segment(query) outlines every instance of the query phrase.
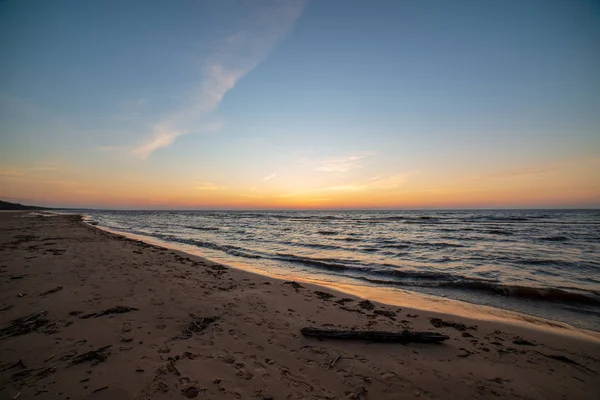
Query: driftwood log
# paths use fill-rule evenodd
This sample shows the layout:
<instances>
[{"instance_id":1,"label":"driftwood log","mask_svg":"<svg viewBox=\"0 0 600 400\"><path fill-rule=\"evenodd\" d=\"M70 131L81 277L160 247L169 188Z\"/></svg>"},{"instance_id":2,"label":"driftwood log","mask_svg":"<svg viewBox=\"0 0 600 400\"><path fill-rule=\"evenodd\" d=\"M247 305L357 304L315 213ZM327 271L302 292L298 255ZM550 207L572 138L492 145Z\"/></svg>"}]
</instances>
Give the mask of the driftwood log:
<instances>
[{"instance_id":1,"label":"driftwood log","mask_svg":"<svg viewBox=\"0 0 600 400\"><path fill-rule=\"evenodd\" d=\"M323 329L306 327L301 329L302 335L322 339L330 339L364 340L376 342L399 342L406 343L410 342L427 343L439 343L448 339L448 336L435 332L422 332L405 330L400 332L378 331L358 331L330 329Z\"/></svg>"}]
</instances>

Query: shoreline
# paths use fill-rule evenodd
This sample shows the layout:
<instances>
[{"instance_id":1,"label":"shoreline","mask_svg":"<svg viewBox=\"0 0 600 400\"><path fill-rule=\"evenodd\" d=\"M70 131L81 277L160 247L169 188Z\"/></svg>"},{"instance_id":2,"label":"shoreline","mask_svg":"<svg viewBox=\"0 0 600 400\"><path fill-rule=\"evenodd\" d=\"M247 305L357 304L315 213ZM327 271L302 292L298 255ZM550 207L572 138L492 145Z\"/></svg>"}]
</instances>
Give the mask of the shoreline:
<instances>
[{"instance_id":1,"label":"shoreline","mask_svg":"<svg viewBox=\"0 0 600 400\"><path fill-rule=\"evenodd\" d=\"M509 213L464 212L416 213L401 212L387 213L260 213L148 212L90 211L84 215L94 223L127 234L134 233L163 242L162 245L199 255L224 264L273 276L294 277L334 284L342 283L359 289L363 287L393 288L511 311L544 319L561 322L583 329L600 332L600 294L594 284L599 278L593 274L597 263L592 255L600 250L592 239L597 218L590 214L556 213L520 213L518 218ZM555 231L566 222L573 224L560 235Z\"/></svg>"},{"instance_id":2,"label":"shoreline","mask_svg":"<svg viewBox=\"0 0 600 400\"><path fill-rule=\"evenodd\" d=\"M281 275L258 269L242 263L225 263L226 266L250 273L281 280L294 280L319 286L345 294L391 306L400 306L417 311L426 311L440 313L449 317L458 316L475 321L479 320L503 323L533 329L549 330L558 334L579 336L590 339L600 341L600 331L595 331L574 326L565 322L545 318L513 310L500 308L488 305L479 304L403 289L355 284L339 282L329 282L316 279L312 280L301 276ZM176 251L186 256L198 257L203 260L218 263L219 261L210 259L202 255L202 250L196 250L190 245L182 245L162 240L149 236L112 229L95 224L90 224L83 220L82 222L93 228L115 235Z\"/></svg>"},{"instance_id":3,"label":"shoreline","mask_svg":"<svg viewBox=\"0 0 600 400\"><path fill-rule=\"evenodd\" d=\"M0 397L76 398L122 398L126 399L175 398L271 399L340 398L393 399L418 398L501 398L594 399L600 391L600 341L587 335L562 335L553 330L474 319L368 301L310 283L288 282L215 263L197 256L141 242L95 228L72 215L23 218L22 213L0 214L1 333L0 338ZM346 329L439 332L451 338L442 344L399 344L336 340L316 340L301 336L300 329L308 326ZM44 319L22 331L10 330L16 319L41 313Z\"/></svg>"}]
</instances>

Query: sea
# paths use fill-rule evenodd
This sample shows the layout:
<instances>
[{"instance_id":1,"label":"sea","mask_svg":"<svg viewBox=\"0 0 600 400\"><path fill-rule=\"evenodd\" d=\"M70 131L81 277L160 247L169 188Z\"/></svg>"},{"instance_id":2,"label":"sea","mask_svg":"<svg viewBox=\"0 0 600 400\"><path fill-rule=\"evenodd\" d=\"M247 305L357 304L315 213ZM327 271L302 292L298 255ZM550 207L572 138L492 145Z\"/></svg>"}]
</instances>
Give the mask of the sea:
<instances>
[{"instance_id":1,"label":"sea","mask_svg":"<svg viewBox=\"0 0 600 400\"><path fill-rule=\"evenodd\" d=\"M319 282L337 282L412 291L510 310L567 323L582 328L600 331L600 210L462 210L458 211L85 211L86 220L113 231L133 234L162 242L176 248L199 250L202 256L224 264L247 266L269 275L304 278Z\"/></svg>"}]
</instances>

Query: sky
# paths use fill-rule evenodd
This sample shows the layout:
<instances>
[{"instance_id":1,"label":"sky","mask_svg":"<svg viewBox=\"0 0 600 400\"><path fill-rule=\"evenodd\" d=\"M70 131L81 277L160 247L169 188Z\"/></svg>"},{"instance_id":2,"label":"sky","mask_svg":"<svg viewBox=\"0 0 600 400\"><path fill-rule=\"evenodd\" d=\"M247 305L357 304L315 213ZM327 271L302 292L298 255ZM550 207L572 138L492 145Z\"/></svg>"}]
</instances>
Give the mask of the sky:
<instances>
[{"instance_id":1,"label":"sky","mask_svg":"<svg viewBox=\"0 0 600 400\"><path fill-rule=\"evenodd\" d=\"M600 3L593 0L469 0L325 1L279 0L129 1L4 0L0 6L0 199L47 206L134 209L367 209L478 208L600 208Z\"/></svg>"}]
</instances>

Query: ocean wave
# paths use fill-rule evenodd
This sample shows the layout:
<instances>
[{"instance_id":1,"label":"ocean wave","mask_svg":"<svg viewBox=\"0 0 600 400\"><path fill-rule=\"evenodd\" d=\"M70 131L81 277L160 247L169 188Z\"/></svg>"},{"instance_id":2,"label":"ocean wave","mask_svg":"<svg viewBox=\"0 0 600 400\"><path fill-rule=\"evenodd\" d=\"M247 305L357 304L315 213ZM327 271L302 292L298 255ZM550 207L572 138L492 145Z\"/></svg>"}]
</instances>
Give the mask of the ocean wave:
<instances>
[{"instance_id":1,"label":"ocean wave","mask_svg":"<svg viewBox=\"0 0 600 400\"><path fill-rule=\"evenodd\" d=\"M360 242L361 240L361 239L353 237L344 237L346 238L337 239L340 240L351 242Z\"/></svg>"},{"instance_id":2,"label":"ocean wave","mask_svg":"<svg viewBox=\"0 0 600 400\"><path fill-rule=\"evenodd\" d=\"M424 225L431 225L438 224L441 222L436 219L435 220L431 219L426 219L422 220L416 219L412 219L414 220L405 220L404 222L405 224Z\"/></svg>"},{"instance_id":3,"label":"ocean wave","mask_svg":"<svg viewBox=\"0 0 600 400\"><path fill-rule=\"evenodd\" d=\"M242 251L237 250L233 249L230 249L225 252L227 253L235 256L242 257L252 259L256 259L263 258L259 255L253 254Z\"/></svg>"},{"instance_id":4,"label":"ocean wave","mask_svg":"<svg viewBox=\"0 0 600 400\"><path fill-rule=\"evenodd\" d=\"M338 259L318 259L298 256L291 254L280 254L281 260L299 262L304 264L334 271L351 271L357 274L356 278L380 284L436 288L447 288L482 291L493 294L523 299L556 302L585 304L592 305L600 305L600 295L592 292L585 293L556 288L534 287L504 284L490 279L475 279L455 274L435 271L403 270L392 264L381 264L382 268L372 268L353 265Z\"/></svg>"},{"instance_id":5,"label":"ocean wave","mask_svg":"<svg viewBox=\"0 0 600 400\"><path fill-rule=\"evenodd\" d=\"M395 251L380 251L379 254L389 256L395 258L402 257L411 256L411 253L409 252Z\"/></svg>"},{"instance_id":6,"label":"ocean wave","mask_svg":"<svg viewBox=\"0 0 600 400\"><path fill-rule=\"evenodd\" d=\"M373 217L351 218L346 219L350 222L355 223L364 223L362 224L373 223L398 222L411 223L419 224L420 223L424 224L426 223L430 224L435 223L446 220L445 218L436 217L430 216L406 216L408 215L399 216L379 216Z\"/></svg>"},{"instance_id":7,"label":"ocean wave","mask_svg":"<svg viewBox=\"0 0 600 400\"><path fill-rule=\"evenodd\" d=\"M531 220L527 217L504 216L491 216L483 215L481 216L473 216L466 219L466 221L473 222L485 221L496 222L522 222Z\"/></svg>"},{"instance_id":8,"label":"ocean wave","mask_svg":"<svg viewBox=\"0 0 600 400\"><path fill-rule=\"evenodd\" d=\"M574 270L581 270L582 268L593 267L594 261L585 262L583 261L579 262L569 261L563 257L551 258L535 258L517 254L512 256L496 256L494 259L495 262L501 264L508 264L514 267L523 267L524 265L531 266L541 266L551 268L556 268ZM475 259L473 256L468 259ZM535 254L531 254L533 257Z\"/></svg>"},{"instance_id":9,"label":"ocean wave","mask_svg":"<svg viewBox=\"0 0 600 400\"><path fill-rule=\"evenodd\" d=\"M251 250L238 246L224 244L220 244L213 242L203 240L195 239L188 239L176 236L163 234L155 234L151 236L167 241L183 244L186 244L209 249L221 251L226 253L232 251L248 252L250 255Z\"/></svg>"},{"instance_id":10,"label":"ocean wave","mask_svg":"<svg viewBox=\"0 0 600 400\"><path fill-rule=\"evenodd\" d=\"M382 245L381 248L396 249L405 249L411 247L411 245L410 244L399 243L395 244Z\"/></svg>"},{"instance_id":11,"label":"ocean wave","mask_svg":"<svg viewBox=\"0 0 600 400\"><path fill-rule=\"evenodd\" d=\"M332 271L348 271L352 270L357 271L368 272L369 268L357 266L351 266L343 262L350 263L353 261L327 258L314 258L285 253L277 253L276 257L272 258L276 260L299 263L310 266L318 267L322 269L326 269Z\"/></svg>"},{"instance_id":12,"label":"ocean wave","mask_svg":"<svg viewBox=\"0 0 600 400\"><path fill-rule=\"evenodd\" d=\"M529 265L553 265L570 266L573 264L572 263L560 260L548 259L535 259L521 258L516 261L519 263Z\"/></svg>"},{"instance_id":13,"label":"ocean wave","mask_svg":"<svg viewBox=\"0 0 600 400\"><path fill-rule=\"evenodd\" d=\"M483 233L485 233L495 235L503 235L507 236L509 235L513 235L513 232L508 231L504 230L494 229L490 229L492 230L483 231Z\"/></svg>"},{"instance_id":14,"label":"ocean wave","mask_svg":"<svg viewBox=\"0 0 600 400\"><path fill-rule=\"evenodd\" d=\"M380 250L378 248L370 247L359 247L358 250L366 252L376 252Z\"/></svg>"},{"instance_id":15,"label":"ocean wave","mask_svg":"<svg viewBox=\"0 0 600 400\"><path fill-rule=\"evenodd\" d=\"M298 214L293 212L288 214L284 214L268 212L262 213L244 213L239 215L240 217L247 218L267 218L284 220L301 221L324 220L326 221L331 220L336 220L345 219L347 218L342 216L326 215L314 215Z\"/></svg>"},{"instance_id":16,"label":"ocean wave","mask_svg":"<svg viewBox=\"0 0 600 400\"><path fill-rule=\"evenodd\" d=\"M328 250L353 250L333 245L323 244L311 242L306 242L286 241L276 241L277 244L285 245L288 246L303 247L315 249Z\"/></svg>"},{"instance_id":17,"label":"ocean wave","mask_svg":"<svg viewBox=\"0 0 600 400\"><path fill-rule=\"evenodd\" d=\"M405 270L399 269L398 270L399 266L392 264L385 263L381 265L389 268L379 269L374 269L369 273L374 275L407 279L445 280L450 279L457 279L456 275L449 274L441 272L431 271Z\"/></svg>"},{"instance_id":18,"label":"ocean wave","mask_svg":"<svg viewBox=\"0 0 600 400\"><path fill-rule=\"evenodd\" d=\"M419 245L424 246L438 248L460 248L465 247L467 246L459 243L445 242L431 242L429 243L419 243Z\"/></svg>"},{"instance_id":19,"label":"ocean wave","mask_svg":"<svg viewBox=\"0 0 600 400\"><path fill-rule=\"evenodd\" d=\"M323 235L337 235L338 233L337 231L325 230L320 230L316 233Z\"/></svg>"},{"instance_id":20,"label":"ocean wave","mask_svg":"<svg viewBox=\"0 0 600 400\"><path fill-rule=\"evenodd\" d=\"M464 227L458 226L455 228L441 228L441 227L436 230L439 232L443 232L458 233L462 233L466 232L475 231L476 229L468 227Z\"/></svg>"},{"instance_id":21,"label":"ocean wave","mask_svg":"<svg viewBox=\"0 0 600 400\"><path fill-rule=\"evenodd\" d=\"M465 278L461 279L441 280L439 276L435 273L406 273L399 271L395 273L384 273L379 275L358 277L359 279L378 284L408 287L441 288L457 289L471 291L481 291L490 294L536 301L556 302L570 304L600 305L600 295L596 293L590 292L585 293L556 288L533 287L516 285L509 285L491 281ZM401 276L436 279L423 281L413 280L409 281L403 280L393 280L377 278L376 276L390 277Z\"/></svg>"},{"instance_id":22,"label":"ocean wave","mask_svg":"<svg viewBox=\"0 0 600 400\"><path fill-rule=\"evenodd\" d=\"M206 231L217 231L221 229L217 227L209 227L191 226L185 226L185 228L193 229L197 230Z\"/></svg>"},{"instance_id":23,"label":"ocean wave","mask_svg":"<svg viewBox=\"0 0 600 400\"><path fill-rule=\"evenodd\" d=\"M567 237L563 236L547 236L545 237L540 237L539 240L555 242L560 242L567 241L568 239Z\"/></svg>"},{"instance_id":24,"label":"ocean wave","mask_svg":"<svg viewBox=\"0 0 600 400\"><path fill-rule=\"evenodd\" d=\"M439 287L448 287L466 289L482 290L509 297L521 298L531 300L538 300L567 303L575 303L593 305L600 305L600 297L594 293L587 293L577 292L556 288L532 287L527 286L511 285L474 280L469 280L440 283Z\"/></svg>"},{"instance_id":25,"label":"ocean wave","mask_svg":"<svg viewBox=\"0 0 600 400\"><path fill-rule=\"evenodd\" d=\"M412 247L427 247L438 248L466 247L466 245L458 243L448 242L433 242L425 241L427 242L404 241L397 241L384 239L379 241L380 247L385 248L391 248L402 249Z\"/></svg>"}]
</instances>

